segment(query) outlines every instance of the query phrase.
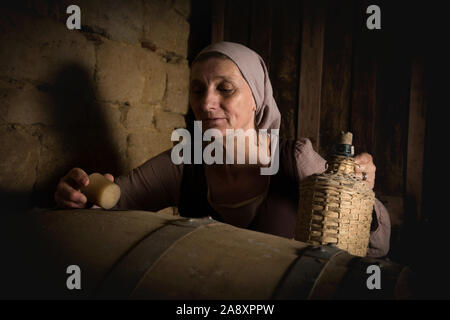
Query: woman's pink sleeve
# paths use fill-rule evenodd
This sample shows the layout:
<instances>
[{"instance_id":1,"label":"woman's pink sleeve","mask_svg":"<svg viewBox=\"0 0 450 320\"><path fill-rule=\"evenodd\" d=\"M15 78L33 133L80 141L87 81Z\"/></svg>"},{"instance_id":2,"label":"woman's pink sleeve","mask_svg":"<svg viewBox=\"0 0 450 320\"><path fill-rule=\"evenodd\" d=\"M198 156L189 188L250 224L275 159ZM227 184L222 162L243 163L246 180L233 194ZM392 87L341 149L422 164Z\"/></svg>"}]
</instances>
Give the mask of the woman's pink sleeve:
<instances>
[{"instance_id":1,"label":"woman's pink sleeve","mask_svg":"<svg viewBox=\"0 0 450 320\"><path fill-rule=\"evenodd\" d=\"M132 209L139 210L157 211L172 206L177 206L179 201L182 177L183 165L174 165L170 156L172 148L156 156L133 170L128 175L118 177L115 181L121 189L121 196L119 202L113 209L124 210Z\"/></svg>"},{"instance_id":2,"label":"woman's pink sleeve","mask_svg":"<svg viewBox=\"0 0 450 320\"><path fill-rule=\"evenodd\" d=\"M374 210L375 216L374 218L375 220L372 225L375 225L375 230L372 230L370 236L369 248L366 256L377 257L382 257L387 255L390 247L390 240L391 226L389 213L381 201L375 198Z\"/></svg>"}]
</instances>

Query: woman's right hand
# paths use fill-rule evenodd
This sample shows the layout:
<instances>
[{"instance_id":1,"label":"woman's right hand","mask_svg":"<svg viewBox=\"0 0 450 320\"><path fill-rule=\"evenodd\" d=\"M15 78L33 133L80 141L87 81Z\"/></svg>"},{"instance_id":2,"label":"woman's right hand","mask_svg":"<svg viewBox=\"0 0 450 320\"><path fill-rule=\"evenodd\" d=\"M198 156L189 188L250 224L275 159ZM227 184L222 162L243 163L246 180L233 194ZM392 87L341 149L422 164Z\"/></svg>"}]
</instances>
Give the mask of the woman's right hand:
<instances>
[{"instance_id":1,"label":"woman's right hand","mask_svg":"<svg viewBox=\"0 0 450 320\"><path fill-rule=\"evenodd\" d=\"M73 168L62 178L60 180L55 191L54 198L58 206L64 208L85 208L87 204L87 199L85 195L80 191L81 188L89 184L89 178L86 172L79 168ZM114 176L108 173L103 175L112 182L114 182ZM99 208L98 206L94 205L93 208Z\"/></svg>"},{"instance_id":2,"label":"woman's right hand","mask_svg":"<svg viewBox=\"0 0 450 320\"><path fill-rule=\"evenodd\" d=\"M73 168L63 177L60 180L55 191L54 198L58 206L64 208L85 208L87 203L87 199L85 195L81 193L80 188L89 184L89 178L86 172L79 168Z\"/></svg>"}]
</instances>

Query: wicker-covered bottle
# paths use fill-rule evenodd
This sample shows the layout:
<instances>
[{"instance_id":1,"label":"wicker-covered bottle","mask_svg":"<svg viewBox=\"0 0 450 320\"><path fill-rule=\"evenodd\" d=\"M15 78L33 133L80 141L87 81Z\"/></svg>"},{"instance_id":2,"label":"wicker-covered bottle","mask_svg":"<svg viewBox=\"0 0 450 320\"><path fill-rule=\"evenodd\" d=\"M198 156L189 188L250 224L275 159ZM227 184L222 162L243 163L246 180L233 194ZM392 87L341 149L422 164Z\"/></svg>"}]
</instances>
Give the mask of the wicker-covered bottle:
<instances>
[{"instance_id":1,"label":"wicker-covered bottle","mask_svg":"<svg viewBox=\"0 0 450 320\"><path fill-rule=\"evenodd\" d=\"M300 186L299 211L297 217L296 240L310 243L314 245L333 244L342 249L346 250L351 254L365 257L369 241L372 213L375 197L373 192L360 178L355 175L354 149L352 143L352 134L341 132L340 141L333 146L331 154L327 160L327 168L324 173L312 175L303 180Z\"/></svg>"}]
</instances>

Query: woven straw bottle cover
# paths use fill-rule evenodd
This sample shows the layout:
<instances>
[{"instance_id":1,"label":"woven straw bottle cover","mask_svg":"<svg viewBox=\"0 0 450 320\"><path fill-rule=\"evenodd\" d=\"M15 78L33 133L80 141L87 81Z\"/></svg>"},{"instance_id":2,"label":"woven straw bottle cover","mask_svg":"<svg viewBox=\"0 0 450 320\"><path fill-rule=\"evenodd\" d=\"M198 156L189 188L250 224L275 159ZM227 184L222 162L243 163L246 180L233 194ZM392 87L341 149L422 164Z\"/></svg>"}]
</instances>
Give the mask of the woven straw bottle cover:
<instances>
[{"instance_id":1,"label":"woven straw bottle cover","mask_svg":"<svg viewBox=\"0 0 450 320\"><path fill-rule=\"evenodd\" d=\"M353 255L366 256L369 241L373 207L375 198L373 192L360 178L355 175L354 149L352 143L352 133L341 132L339 140L333 147L327 162L327 169L324 173L311 175L302 181L300 185L299 209L298 210L296 230L296 240L306 242L315 245L333 244Z\"/></svg>"}]
</instances>

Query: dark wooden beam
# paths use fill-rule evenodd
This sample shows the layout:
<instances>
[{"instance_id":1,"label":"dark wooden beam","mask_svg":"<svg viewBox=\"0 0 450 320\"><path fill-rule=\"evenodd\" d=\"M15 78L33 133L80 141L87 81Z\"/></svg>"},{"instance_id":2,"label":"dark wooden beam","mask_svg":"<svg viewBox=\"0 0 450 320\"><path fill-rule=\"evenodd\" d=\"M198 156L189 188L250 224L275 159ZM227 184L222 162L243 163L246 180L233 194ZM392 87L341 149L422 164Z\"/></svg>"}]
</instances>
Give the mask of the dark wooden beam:
<instances>
[{"instance_id":1,"label":"dark wooden beam","mask_svg":"<svg viewBox=\"0 0 450 320\"><path fill-rule=\"evenodd\" d=\"M351 96L353 33L354 0L345 0L343 1L328 1L327 16L325 35L323 66L323 73L321 99L320 122L320 145L319 152L324 158L330 151L330 147L337 141L340 131L349 131L349 117Z\"/></svg>"},{"instance_id":2,"label":"dark wooden beam","mask_svg":"<svg viewBox=\"0 0 450 320\"><path fill-rule=\"evenodd\" d=\"M264 60L268 69L270 68L271 47L272 41L272 36L278 37L279 35L272 31L273 29L272 6L277 4L271 0L251 0L252 4L250 35L249 47L258 53Z\"/></svg>"},{"instance_id":3,"label":"dark wooden beam","mask_svg":"<svg viewBox=\"0 0 450 320\"><path fill-rule=\"evenodd\" d=\"M211 43L219 42L224 40L224 18L225 12L226 0L213 0L211 9L212 13L211 24Z\"/></svg>"},{"instance_id":4,"label":"dark wooden beam","mask_svg":"<svg viewBox=\"0 0 450 320\"><path fill-rule=\"evenodd\" d=\"M276 101L282 117L280 132L281 137L289 139L295 139L296 135L298 104L299 74L301 30L302 9L300 1L273 1L272 45L269 69L270 75L274 92L274 97Z\"/></svg>"},{"instance_id":5,"label":"dark wooden beam","mask_svg":"<svg viewBox=\"0 0 450 320\"><path fill-rule=\"evenodd\" d=\"M224 40L239 43L248 46L250 38L251 17L252 7L252 1L232 0L227 0L225 7L225 13L224 20L225 18L224 29Z\"/></svg>"},{"instance_id":6,"label":"dark wooden beam","mask_svg":"<svg viewBox=\"0 0 450 320\"><path fill-rule=\"evenodd\" d=\"M426 108L426 101L424 73L424 62L422 58L414 57L412 61L409 112L408 138L406 172L406 186L405 190L407 199L415 204L415 210L417 221L420 221L421 217L422 199L423 177L424 147L425 136Z\"/></svg>"},{"instance_id":7,"label":"dark wooden beam","mask_svg":"<svg viewBox=\"0 0 450 320\"><path fill-rule=\"evenodd\" d=\"M319 141L320 119L323 57L324 43L324 30L326 15L326 2L321 0L319 1L305 0L303 3L303 16L302 31L300 73L298 125L297 138L305 137L310 139L315 150L319 149L320 142Z\"/></svg>"}]
</instances>

